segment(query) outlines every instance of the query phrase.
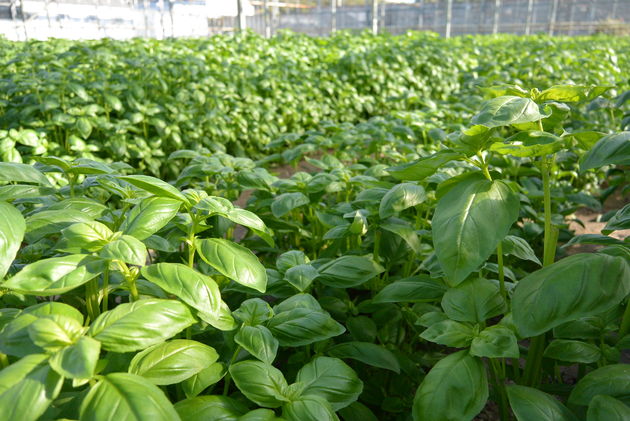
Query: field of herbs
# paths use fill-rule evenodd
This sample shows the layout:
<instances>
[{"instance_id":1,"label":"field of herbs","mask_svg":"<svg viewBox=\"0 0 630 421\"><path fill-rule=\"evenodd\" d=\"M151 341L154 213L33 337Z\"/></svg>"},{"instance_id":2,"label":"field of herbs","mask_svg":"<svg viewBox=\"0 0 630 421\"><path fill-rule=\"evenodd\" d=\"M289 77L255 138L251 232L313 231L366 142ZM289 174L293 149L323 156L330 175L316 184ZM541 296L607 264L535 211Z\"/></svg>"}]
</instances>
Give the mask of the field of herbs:
<instances>
[{"instance_id":1,"label":"field of herbs","mask_svg":"<svg viewBox=\"0 0 630 421\"><path fill-rule=\"evenodd\" d=\"M251 34L197 40L63 41L15 43L0 39L0 345L0 420L198 421L628 421L630 417L630 191L630 39L605 37L567 38L497 36L447 39L416 32L401 36L340 34L324 39L286 33L267 40ZM583 208L598 213L601 230L575 234Z\"/></svg>"}]
</instances>

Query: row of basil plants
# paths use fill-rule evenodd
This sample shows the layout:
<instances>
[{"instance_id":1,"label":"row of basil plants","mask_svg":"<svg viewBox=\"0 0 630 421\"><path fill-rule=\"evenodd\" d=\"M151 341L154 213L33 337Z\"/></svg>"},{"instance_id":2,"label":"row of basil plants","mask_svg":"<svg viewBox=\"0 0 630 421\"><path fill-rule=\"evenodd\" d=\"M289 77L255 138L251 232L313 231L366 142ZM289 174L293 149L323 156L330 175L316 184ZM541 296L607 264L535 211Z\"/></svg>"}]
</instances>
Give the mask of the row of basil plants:
<instances>
[{"instance_id":1,"label":"row of basil plants","mask_svg":"<svg viewBox=\"0 0 630 421\"><path fill-rule=\"evenodd\" d=\"M319 145L319 155L313 146L287 148L287 162L302 155L317 171L278 178L260 161L182 149L168 158L188 163L173 183L135 173L128 164L41 156L34 165L0 162L0 274L5 279L0 285L0 415L7 420L307 420L471 420L488 405L496 405L501 420L628 420L629 366L619 361L630 340L630 275L628 242L607 235L630 227L630 205L614 211L601 234L572 236L566 221L580 205L598 203L586 190L607 167L612 186L623 190L628 175L613 168L630 164L630 132L569 131L574 104L592 101L609 88L563 85L539 91L510 86L491 90L496 97L482 103L465 130L446 134L434 129L423 142L399 121L376 120L354 129L355 136L313 134L304 145ZM562 251L572 244L597 244L598 251L568 256Z\"/></svg>"},{"instance_id":2,"label":"row of basil plants","mask_svg":"<svg viewBox=\"0 0 630 421\"><path fill-rule=\"evenodd\" d=\"M478 106L478 87L504 83L523 83L545 87L562 82L627 86L630 43L620 37L552 38L543 36L520 38L511 35L442 39L434 34L410 33L403 36L349 35L341 32L327 40L287 33L268 39L250 34L239 36L218 36L207 39L70 41L62 40L15 42L0 39L0 62L4 70L0 83L0 155L4 161L27 162L32 155L77 156L124 161L144 173L170 179L182 169L164 159L174 150L206 148L242 156L260 156L261 148L284 132L299 132L318 127L320 122L329 119L332 123L355 122L394 111L436 108L434 101L442 99L439 108L453 114Z\"/></svg>"}]
</instances>

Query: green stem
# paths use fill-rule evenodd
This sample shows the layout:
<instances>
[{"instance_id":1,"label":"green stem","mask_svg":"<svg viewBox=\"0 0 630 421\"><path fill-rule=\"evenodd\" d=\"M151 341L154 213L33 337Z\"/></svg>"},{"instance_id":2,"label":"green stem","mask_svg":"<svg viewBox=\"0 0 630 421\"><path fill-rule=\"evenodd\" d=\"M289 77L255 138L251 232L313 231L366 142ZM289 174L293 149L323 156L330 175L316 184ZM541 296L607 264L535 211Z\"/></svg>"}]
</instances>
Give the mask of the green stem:
<instances>
[{"instance_id":1,"label":"green stem","mask_svg":"<svg viewBox=\"0 0 630 421\"><path fill-rule=\"evenodd\" d=\"M623 338L630 330L630 299L629 299L626 305L626 306L622 319L619 332L618 335L619 339Z\"/></svg>"},{"instance_id":2,"label":"green stem","mask_svg":"<svg viewBox=\"0 0 630 421\"><path fill-rule=\"evenodd\" d=\"M550 159L545 156L541 162L541 168L544 198L543 197L544 209L544 241L543 266L551 265L554 261L558 236L558 229L552 225L551 197L550 166ZM546 343L544 334L531 339L525 370L523 377L523 383L528 386L533 386L538 383L541 373L543 355ZM542 123L538 123L542 126Z\"/></svg>"},{"instance_id":3,"label":"green stem","mask_svg":"<svg viewBox=\"0 0 630 421\"><path fill-rule=\"evenodd\" d=\"M509 421L509 415L507 393L506 393L504 376L502 375L502 371L498 365L496 360L492 359L488 359L489 364L495 381L494 381L499 399L498 403L500 412L500 421Z\"/></svg>"},{"instance_id":4,"label":"green stem","mask_svg":"<svg viewBox=\"0 0 630 421\"><path fill-rule=\"evenodd\" d=\"M187 241L188 245L188 266L193 269L196 248L195 247L195 237L197 222L194 216L192 218L192 222L189 233Z\"/></svg>"},{"instance_id":5,"label":"green stem","mask_svg":"<svg viewBox=\"0 0 630 421\"><path fill-rule=\"evenodd\" d=\"M223 393L224 396L227 396L228 394L231 381L231 377L229 372L228 370L225 379ZM241 349L241 345L237 345L237 346L226 368L227 371L231 365L233 364L237 357Z\"/></svg>"},{"instance_id":6,"label":"green stem","mask_svg":"<svg viewBox=\"0 0 630 421\"><path fill-rule=\"evenodd\" d=\"M109 268L109 264L108 264L104 271L103 276L103 293L102 312L104 312L108 311L108 300L109 273L110 269Z\"/></svg>"},{"instance_id":7,"label":"green stem","mask_svg":"<svg viewBox=\"0 0 630 421\"><path fill-rule=\"evenodd\" d=\"M374 240L373 257L374 261L378 263L380 259L380 255L379 255L381 239L382 234L380 229L377 229L375 233Z\"/></svg>"},{"instance_id":8,"label":"green stem","mask_svg":"<svg viewBox=\"0 0 630 421\"><path fill-rule=\"evenodd\" d=\"M502 298L507 301L507 295L505 285L505 281L504 268L503 257L502 244L500 241L497 246L497 255L498 271L500 291Z\"/></svg>"},{"instance_id":9,"label":"green stem","mask_svg":"<svg viewBox=\"0 0 630 421\"><path fill-rule=\"evenodd\" d=\"M99 309L98 296L98 282L97 277L86 284L86 304L90 320L94 321L100 313Z\"/></svg>"},{"instance_id":10,"label":"green stem","mask_svg":"<svg viewBox=\"0 0 630 421\"><path fill-rule=\"evenodd\" d=\"M9 366L10 364L7 355L3 353L0 353L0 369L2 369Z\"/></svg>"}]
</instances>

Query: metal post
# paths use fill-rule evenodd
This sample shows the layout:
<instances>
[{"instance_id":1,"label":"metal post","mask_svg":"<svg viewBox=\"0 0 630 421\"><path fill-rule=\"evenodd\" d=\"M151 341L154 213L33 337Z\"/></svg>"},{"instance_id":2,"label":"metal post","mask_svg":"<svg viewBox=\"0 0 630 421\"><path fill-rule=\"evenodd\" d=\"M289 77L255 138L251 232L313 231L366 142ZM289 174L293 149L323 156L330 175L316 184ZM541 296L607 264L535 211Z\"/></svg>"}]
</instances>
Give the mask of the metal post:
<instances>
[{"instance_id":1,"label":"metal post","mask_svg":"<svg viewBox=\"0 0 630 421\"><path fill-rule=\"evenodd\" d=\"M447 0L446 21L445 37L449 39L451 35L452 13L453 0Z\"/></svg>"},{"instance_id":2,"label":"metal post","mask_svg":"<svg viewBox=\"0 0 630 421\"><path fill-rule=\"evenodd\" d=\"M558 0L553 0L552 9L549 24L549 35L552 36L554 35L554 28L556 21L557 16Z\"/></svg>"},{"instance_id":3,"label":"metal post","mask_svg":"<svg viewBox=\"0 0 630 421\"><path fill-rule=\"evenodd\" d=\"M371 8L372 14L372 33L375 35L379 34L378 33L378 0L372 0L372 4Z\"/></svg>"},{"instance_id":4,"label":"metal post","mask_svg":"<svg viewBox=\"0 0 630 421\"><path fill-rule=\"evenodd\" d=\"M336 29L337 24L336 20L337 6L337 0L331 0L331 33L332 33L336 32L337 27Z\"/></svg>"},{"instance_id":5,"label":"metal post","mask_svg":"<svg viewBox=\"0 0 630 421\"><path fill-rule=\"evenodd\" d=\"M244 13L243 2L242 0L237 0L237 16L238 30L241 32L245 30L246 30L246 17Z\"/></svg>"},{"instance_id":6,"label":"metal post","mask_svg":"<svg viewBox=\"0 0 630 421\"><path fill-rule=\"evenodd\" d=\"M501 4L501 0L495 0L495 7L494 11L493 28L492 33L496 34L498 33L499 21Z\"/></svg>"},{"instance_id":7,"label":"metal post","mask_svg":"<svg viewBox=\"0 0 630 421\"><path fill-rule=\"evenodd\" d=\"M420 0L418 8L419 12L418 17L418 29L421 30L424 24L424 0Z\"/></svg>"},{"instance_id":8,"label":"metal post","mask_svg":"<svg viewBox=\"0 0 630 421\"><path fill-rule=\"evenodd\" d=\"M271 27L269 10L268 5L268 0L264 0L263 3L263 9L264 29L264 33L266 38L270 38L271 36Z\"/></svg>"},{"instance_id":9,"label":"metal post","mask_svg":"<svg viewBox=\"0 0 630 421\"><path fill-rule=\"evenodd\" d=\"M526 21L525 34L530 36L531 32L531 25L533 21L533 0L528 0L527 11L527 17Z\"/></svg>"}]
</instances>

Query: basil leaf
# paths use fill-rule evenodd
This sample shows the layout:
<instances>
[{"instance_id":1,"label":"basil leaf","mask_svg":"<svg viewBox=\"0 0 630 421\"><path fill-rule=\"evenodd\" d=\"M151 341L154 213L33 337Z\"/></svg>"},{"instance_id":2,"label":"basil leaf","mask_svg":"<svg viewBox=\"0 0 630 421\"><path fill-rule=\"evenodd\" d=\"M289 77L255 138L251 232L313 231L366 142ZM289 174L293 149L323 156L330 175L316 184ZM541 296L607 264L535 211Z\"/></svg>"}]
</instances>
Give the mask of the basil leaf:
<instances>
[{"instance_id":1,"label":"basil leaf","mask_svg":"<svg viewBox=\"0 0 630 421\"><path fill-rule=\"evenodd\" d=\"M95 386L91 387L89 392L82 402L80 409L80 421L103 421L117 419L132 421L142 421L146 420L159 421L180 421L179 416L162 390L145 379L137 375L125 373L114 373L103 376Z\"/></svg>"},{"instance_id":2,"label":"basil leaf","mask_svg":"<svg viewBox=\"0 0 630 421\"><path fill-rule=\"evenodd\" d=\"M105 350L116 352L128 352L141 350L170 338L195 322L187 307L178 301L173 300L143 299L132 303L120 304L114 309L101 314L90 326L88 334L101 342Z\"/></svg>"},{"instance_id":3,"label":"basil leaf","mask_svg":"<svg viewBox=\"0 0 630 421\"><path fill-rule=\"evenodd\" d=\"M438 202L432 222L433 240L437 258L451 285L456 286L466 279L470 273L476 270L494 251L499 243L507 234L513 223L517 220L519 211L519 201L517 196L503 181L489 181L479 174L464 179L455 184Z\"/></svg>"},{"instance_id":4,"label":"basil leaf","mask_svg":"<svg viewBox=\"0 0 630 421\"><path fill-rule=\"evenodd\" d=\"M0 200L0 215L3 215L0 219L0 280L4 277L16 256L22 242L26 228L25 221L21 213L15 207Z\"/></svg>"},{"instance_id":5,"label":"basil leaf","mask_svg":"<svg viewBox=\"0 0 630 421\"><path fill-rule=\"evenodd\" d=\"M485 367L479 358L470 356L467 351L459 351L444 358L437 363L426 376L420 385L415 395L412 414L414 421L430 420L435 421L449 421L471 419L482 410L488 398L488 384ZM457 399L452 398L457 395Z\"/></svg>"},{"instance_id":6,"label":"basil leaf","mask_svg":"<svg viewBox=\"0 0 630 421\"><path fill-rule=\"evenodd\" d=\"M47 296L62 294L79 287L102 273L105 268L106 261L92 256L80 254L75 254L62 257L44 259L26 266L14 276L3 283L2 287L20 292L25 294Z\"/></svg>"},{"instance_id":7,"label":"basil leaf","mask_svg":"<svg viewBox=\"0 0 630 421\"><path fill-rule=\"evenodd\" d=\"M296 378L296 383L301 384L301 396L318 396L326 400L335 411L345 407L357 400L363 389L363 384L354 371L350 367L340 360L336 358L324 357L317 357L300 369Z\"/></svg>"},{"instance_id":8,"label":"basil leaf","mask_svg":"<svg viewBox=\"0 0 630 421\"><path fill-rule=\"evenodd\" d=\"M619 304L630 292L630 268L623 258L599 254L575 254L532 273L519 281L513 293L513 319L521 337L529 337L541 334L563 323L584 317L601 313Z\"/></svg>"},{"instance_id":9,"label":"basil leaf","mask_svg":"<svg viewBox=\"0 0 630 421\"><path fill-rule=\"evenodd\" d=\"M152 346L135 355L129 366L129 373L140 375L156 385L167 385L181 382L200 372L216 362L218 355L214 348L192 340L178 339Z\"/></svg>"},{"instance_id":10,"label":"basil leaf","mask_svg":"<svg viewBox=\"0 0 630 421\"><path fill-rule=\"evenodd\" d=\"M242 361L230 366L229 371L235 383L239 389L248 399L257 404L264 407L275 408L279 407L285 402L290 400L284 396L285 390L288 385L281 371L268 364L258 361Z\"/></svg>"},{"instance_id":11,"label":"basil leaf","mask_svg":"<svg viewBox=\"0 0 630 421\"><path fill-rule=\"evenodd\" d=\"M204 261L225 276L240 284L256 290L260 292L264 292L266 288L267 280L266 270L255 255L248 249L238 244L224 239L213 238L209 239L198 240L196 243L197 250Z\"/></svg>"},{"instance_id":12,"label":"basil leaf","mask_svg":"<svg viewBox=\"0 0 630 421\"><path fill-rule=\"evenodd\" d=\"M532 420L549 421L576 421L579 419L555 398L539 390L529 387L514 385L510 385L506 387L510 405L518 421L528 421Z\"/></svg>"},{"instance_id":13,"label":"basil leaf","mask_svg":"<svg viewBox=\"0 0 630 421\"><path fill-rule=\"evenodd\" d=\"M63 382L63 378L53 371L48 364L47 356L40 354L34 354L25 357L0 371L0 413L5 420L36 421L43 414L60 392Z\"/></svg>"}]
</instances>

